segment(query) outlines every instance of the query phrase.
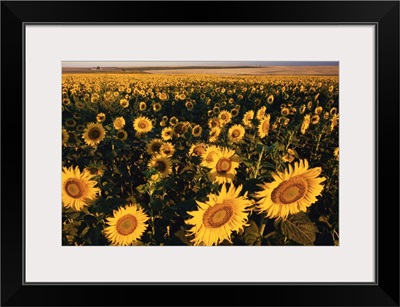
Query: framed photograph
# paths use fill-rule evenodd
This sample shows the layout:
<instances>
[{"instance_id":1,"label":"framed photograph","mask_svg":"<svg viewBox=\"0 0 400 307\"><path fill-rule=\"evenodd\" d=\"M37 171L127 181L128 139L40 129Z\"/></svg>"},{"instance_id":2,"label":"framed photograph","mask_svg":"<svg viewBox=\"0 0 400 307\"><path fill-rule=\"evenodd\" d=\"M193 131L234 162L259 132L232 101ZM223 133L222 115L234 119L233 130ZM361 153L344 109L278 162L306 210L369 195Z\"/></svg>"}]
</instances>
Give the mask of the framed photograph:
<instances>
[{"instance_id":1,"label":"framed photograph","mask_svg":"<svg viewBox=\"0 0 400 307\"><path fill-rule=\"evenodd\" d=\"M200 306L399 306L399 1L211 1L120 1L70 1L1 1L1 119L2 123L1 246L1 306Z\"/></svg>"}]
</instances>

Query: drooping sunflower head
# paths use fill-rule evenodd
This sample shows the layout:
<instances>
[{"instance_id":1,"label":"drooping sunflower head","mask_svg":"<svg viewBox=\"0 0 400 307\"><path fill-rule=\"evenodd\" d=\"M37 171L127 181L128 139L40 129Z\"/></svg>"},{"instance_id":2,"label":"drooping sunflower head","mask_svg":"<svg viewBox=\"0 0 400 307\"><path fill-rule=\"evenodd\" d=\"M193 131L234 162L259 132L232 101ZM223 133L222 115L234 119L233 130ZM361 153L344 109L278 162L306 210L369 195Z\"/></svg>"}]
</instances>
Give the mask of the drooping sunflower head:
<instances>
[{"instance_id":1,"label":"drooping sunflower head","mask_svg":"<svg viewBox=\"0 0 400 307\"><path fill-rule=\"evenodd\" d=\"M309 128L310 120L310 115L308 114L304 116L303 122L301 128L301 133L304 134L305 134L308 128Z\"/></svg>"},{"instance_id":2,"label":"drooping sunflower head","mask_svg":"<svg viewBox=\"0 0 400 307\"><path fill-rule=\"evenodd\" d=\"M140 116L136 118L133 123L133 127L138 134L148 133L149 132L153 129L153 125L150 119L144 116Z\"/></svg>"},{"instance_id":3,"label":"drooping sunflower head","mask_svg":"<svg viewBox=\"0 0 400 307\"><path fill-rule=\"evenodd\" d=\"M253 204L247 198L247 194L239 196L242 189L241 184L237 189L231 184L228 190L224 183L219 194L209 194L207 202L202 202L195 200L198 206L197 210L188 212L191 217L184 222L192 226L187 235L194 237L190 240L195 245L213 246L219 244L225 240L232 243L230 235L234 232L238 232L247 226L248 218L248 213L249 207Z\"/></svg>"},{"instance_id":4,"label":"drooping sunflower head","mask_svg":"<svg viewBox=\"0 0 400 307\"><path fill-rule=\"evenodd\" d=\"M258 198L258 211L264 213L270 218L281 218L285 220L289 214L295 214L302 211L306 212L308 207L317 202L317 196L320 196L324 187L321 183L327 178L319 177L322 171L320 167L310 168L307 160L302 160L295 162L293 168L291 164L284 172L278 172L272 174L274 181L270 183L265 183L261 186L262 190L256 192L256 198Z\"/></svg>"},{"instance_id":5,"label":"drooping sunflower head","mask_svg":"<svg viewBox=\"0 0 400 307\"><path fill-rule=\"evenodd\" d=\"M158 155L153 156L149 163L148 164L149 167L154 169L164 178L168 176L172 173L172 163L169 157L162 155L158 154Z\"/></svg>"},{"instance_id":6,"label":"drooping sunflower head","mask_svg":"<svg viewBox=\"0 0 400 307\"><path fill-rule=\"evenodd\" d=\"M216 155L212 156L212 162L209 163L208 166L210 169L209 176L212 181L220 184L225 183L231 183L236 175L236 170L240 163L240 158L236 155L235 151L224 147L216 149Z\"/></svg>"},{"instance_id":7,"label":"drooping sunflower head","mask_svg":"<svg viewBox=\"0 0 400 307\"><path fill-rule=\"evenodd\" d=\"M245 134L245 130L243 126L239 124L234 124L236 125L231 126L228 131L228 140L234 143L240 142L243 138Z\"/></svg>"},{"instance_id":8,"label":"drooping sunflower head","mask_svg":"<svg viewBox=\"0 0 400 307\"><path fill-rule=\"evenodd\" d=\"M221 132L221 129L219 127L215 127L211 129L209 133L209 142L212 143L216 142L217 141L219 136Z\"/></svg>"},{"instance_id":9,"label":"drooping sunflower head","mask_svg":"<svg viewBox=\"0 0 400 307\"><path fill-rule=\"evenodd\" d=\"M266 110L267 109L266 106L262 106L262 107L258 109L256 114L256 118L260 121L264 118Z\"/></svg>"},{"instance_id":10,"label":"drooping sunflower head","mask_svg":"<svg viewBox=\"0 0 400 307\"><path fill-rule=\"evenodd\" d=\"M99 123L88 123L86 127L82 136L82 137L87 145L92 146L97 146L105 137L106 132L102 125Z\"/></svg>"},{"instance_id":11,"label":"drooping sunflower head","mask_svg":"<svg viewBox=\"0 0 400 307\"><path fill-rule=\"evenodd\" d=\"M178 137L183 135L188 131L190 124L191 123L185 122L178 122L177 124L172 127L174 135L178 136Z\"/></svg>"},{"instance_id":12,"label":"drooping sunflower head","mask_svg":"<svg viewBox=\"0 0 400 307\"><path fill-rule=\"evenodd\" d=\"M62 175L62 202L63 206L67 208L71 208L77 211L81 210L85 207L91 205L93 201L97 199L100 189L96 186L97 182L91 178L93 178L92 174L86 169L81 172L77 165L74 169L72 166L68 168L63 166Z\"/></svg>"},{"instance_id":13,"label":"drooping sunflower head","mask_svg":"<svg viewBox=\"0 0 400 307\"><path fill-rule=\"evenodd\" d=\"M250 110L246 112L243 117L242 121L245 126L251 126L252 124L252 120L254 117L254 111L252 110Z\"/></svg>"},{"instance_id":14,"label":"drooping sunflower head","mask_svg":"<svg viewBox=\"0 0 400 307\"><path fill-rule=\"evenodd\" d=\"M109 241L111 245L118 246L128 246L133 244L142 237L148 226L147 222L149 218L144 211L139 205L135 204L129 204L124 207L120 207L118 210L114 210L112 217L106 218L106 223L107 225L104 229L104 233L106 237Z\"/></svg>"},{"instance_id":15,"label":"drooping sunflower head","mask_svg":"<svg viewBox=\"0 0 400 307\"><path fill-rule=\"evenodd\" d=\"M118 117L113 121L113 125L116 130L118 130L123 129L126 123L125 119L122 117Z\"/></svg>"}]
</instances>

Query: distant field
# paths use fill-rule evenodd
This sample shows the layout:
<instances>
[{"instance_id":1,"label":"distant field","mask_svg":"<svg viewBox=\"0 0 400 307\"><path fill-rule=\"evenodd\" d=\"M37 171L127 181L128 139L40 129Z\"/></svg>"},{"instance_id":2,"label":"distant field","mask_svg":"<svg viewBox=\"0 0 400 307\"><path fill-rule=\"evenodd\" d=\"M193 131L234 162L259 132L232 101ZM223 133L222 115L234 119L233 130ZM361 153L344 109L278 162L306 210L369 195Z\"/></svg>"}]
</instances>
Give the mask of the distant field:
<instances>
[{"instance_id":1,"label":"distant field","mask_svg":"<svg viewBox=\"0 0 400 307\"><path fill-rule=\"evenodd\" d=\"M123 68L111 67L106 67L99 70L94 70L90 68L63 68L63 73L99 73L103 72L124 73L153 74L212 74L224 76L229 75L339 75L339 66L269 66L267 67L234 67L230 68L222 67L200 67L202 68L192 67L178 68L170 67L166 68L162 67Z\"/></svg>"}]
</instances>

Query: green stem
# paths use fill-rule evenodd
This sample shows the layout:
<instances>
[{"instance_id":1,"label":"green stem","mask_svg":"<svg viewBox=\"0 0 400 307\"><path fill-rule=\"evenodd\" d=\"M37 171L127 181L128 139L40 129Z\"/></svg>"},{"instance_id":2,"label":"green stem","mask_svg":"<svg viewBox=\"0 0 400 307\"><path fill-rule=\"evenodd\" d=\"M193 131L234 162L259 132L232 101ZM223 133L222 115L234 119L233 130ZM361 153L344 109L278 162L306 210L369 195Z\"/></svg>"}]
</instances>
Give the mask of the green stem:
<instances>
[{"instance_id":1,"label":"green stem","mask_svg":"<svg viewBox=\"0 0 400 307\"><path fill-rule=\"evenodd\" d=\"M261 219L260 226L260 235L262 239L263 233L264 233L267 222L267 220L263 214Z\"/></svg>"},{"instance_id":2,"label":"green stem","mask_svg":"<svg viewBox=\"0 0 400 307\"><path fill-rule=\"evenodd\" d=\"M253 174L253 178L256 178L258 174L260 167L261 162L263 154L264 154L264 147L263 145L261 152L260 152L258 161L256 167L256 169L255 169Z\"/></svg>"}]
</instances>

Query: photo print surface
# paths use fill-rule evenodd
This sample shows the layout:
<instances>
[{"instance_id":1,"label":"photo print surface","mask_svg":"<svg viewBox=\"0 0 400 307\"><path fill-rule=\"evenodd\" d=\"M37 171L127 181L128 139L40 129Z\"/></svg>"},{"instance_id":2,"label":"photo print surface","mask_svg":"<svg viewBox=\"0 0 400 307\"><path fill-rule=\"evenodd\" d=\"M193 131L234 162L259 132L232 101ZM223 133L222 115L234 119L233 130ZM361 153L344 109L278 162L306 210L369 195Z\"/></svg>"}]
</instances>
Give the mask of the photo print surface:
<instances>
[{"instance_id":1,"label":"photo print surface","mask_svg":"<svg viewBox=\"0 0 400 307\"><path fill-rule=\"evenodd\" d=\"M72 246L230 246L294 246L339 245L339 62L194 62L62 62L62 96L60 100L62 111L62 168L61 172L62 244Z\"/></svg>"}]
</instances>

